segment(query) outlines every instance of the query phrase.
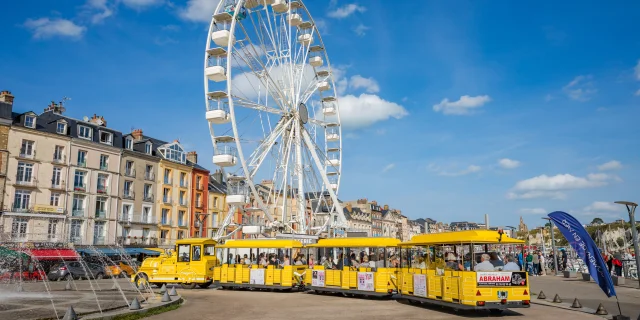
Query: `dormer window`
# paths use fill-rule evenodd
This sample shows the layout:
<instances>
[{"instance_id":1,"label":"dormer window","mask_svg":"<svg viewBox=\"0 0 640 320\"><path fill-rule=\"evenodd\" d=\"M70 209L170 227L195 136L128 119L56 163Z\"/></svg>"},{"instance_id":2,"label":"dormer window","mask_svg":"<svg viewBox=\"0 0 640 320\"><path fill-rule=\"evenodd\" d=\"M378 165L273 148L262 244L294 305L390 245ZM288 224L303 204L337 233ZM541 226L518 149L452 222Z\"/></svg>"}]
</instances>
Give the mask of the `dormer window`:
<instances>
[{"instance_id":1,"label":"dormer window","mask_svg":"<svg viewBox=\"0 0 640 320\"><path fill-rule=\"evenodd\" d=\"M133 140L129 137L128 136L125 140L125 148L131 150L132 150L133 146Z\"/></svg>"},{"instance_id":2,"label":"dormer window","mask_svg":"<svg viewBox=\"0 0 640 320\"><path fill-rule=\"evenodd\" d=\"M152 144L150 143L146 143L145 146L145 153L151 155L152 153Z\"/></svg>"},{"instance_id":3,"label":"dormer window","mask_svg":"<svg viewBox=\"0 0 640 320\"><path fill-rule=\"evenodd\" d=\"M62 122L57 122L56 131L59 134L66 134L66 127L67 127L66 123Z\"/></svg>"},{"instance_id":4,"label":"dormer window","mask_svg":"<svg viewBox=\"0 0 640 320\"><path fill-rule=\"evenodd\" d=\"M186 163L186 154L180 144L176 142L170 144L166 144L158 148L160 152L165 159L179 163L184 164Z\"/></svg>"},{"instance_id":5,"label":"dormer window","mask_svg":"<svg viewBox=\"0 0 640 320\"><path fill-rule=\"evenodd\" d=\"M25 118L24 123L25 127L34 128L35 128L36 120L35 116L31 115L25 115Z\"/></svg>"},{"instance_id":6,"label":"dormer window","mask_svg":"<svg viewBox=\"0 0 640 320\"><path fill-rule=\"evenodd\" d=\"M92 128L91 128L87 126L79 125L78 128L78 136L81 138L91 140L92 138Z\"/></svg>"},{"instance_id":7,"label":"dormer window","mask_svg":"<svg viewBox=\"0 0 640 320\"><path fill-rule=\"evenodd\" d=\"M113 134L109 132L101 131L100 132L100 142L105 144L112 145L112 142Z\"/></svg>"}]
</instances>

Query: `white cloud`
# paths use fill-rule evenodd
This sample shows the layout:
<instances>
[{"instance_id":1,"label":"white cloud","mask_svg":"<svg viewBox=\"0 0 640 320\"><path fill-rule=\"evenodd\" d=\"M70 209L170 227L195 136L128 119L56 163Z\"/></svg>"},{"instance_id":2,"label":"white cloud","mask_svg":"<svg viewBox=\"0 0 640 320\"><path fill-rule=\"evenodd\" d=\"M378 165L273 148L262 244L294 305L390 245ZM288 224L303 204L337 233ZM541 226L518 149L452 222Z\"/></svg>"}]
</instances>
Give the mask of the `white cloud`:
<instances>
[{"instance_id":1,"label":"white cloud","mask_svg":"<svg viewBox=\"0 0 640 320\"><path fill-rule=\"evenodd\" d=\"M316 19L314 19L315 26L322 35L326 35L327 30L328 30L326 21L324 19L320 18Z\"/></svg>"},{"instance_id":2,"label":"white cloud","mask_svg":"<svg viewBox=\"0 0 640 320\"><path fill-rule=\"evenodd\" d=\"M113 6L109 6L107 3L107 0L88 0L86 4L84 5L84 9L81 15L89 15L92 24L100 23L105 19L113 15L114 11L113 10Z\"/></svg>"},{"instance_id":3,"label":"white cloud","mask_svg":"<svg viewBox=\"0 0 640 320\"><path fill-rule=\"evenodd\" d=\"M540 215L547 214L548 212L546 209L542 208L523 208L518 211L523 214Z\"/></svg>"},{"instance_id":4,"label":"white cloud","mask_svg":"<svg viewBox=\"0 0 640 320\"><path fill-rule=\"evenodd\" d=\"M598 166L598 170L602 171L615 170L623 168L622 167L622 165L619 161L613 160L611 161L610 161Z\"/></svg>"},{"instance_id":5,"label":"white cloud","mask_svg":"<svg viewBox=\"0 0 640 320\"><path fill-rule=\"evenodd\" d=\"M447 171L434 164L429 164L428 169L435 172L439 175L444 176L454 177L461 176L481 171L481 167L476 165L469 165L467 168L460 171L452 172Z\"/></svg>"},{"instance_id":6,"label":"white cloud","mask_svg":"<svg viewBox=\"0 0 640 320\"><path fill-rule=\"evenodd\" d=\"M396 164L392 163L390 164L389 164L383 168L382 172L384 173L394 168L396 166L394 165Z\"/></svg>"},{"instance_id":7,"label":"white cloud","mask_svg":"<svg viewBox=\"0 0 640 320\"><path fill-rule=\"evenodd\" d=\"M451 102L448 98L443 99L440 103L433 106L433 110L437 112L442 111L443 114L450 115L465 115L472 114L474 108L478 108L482 106L492 99L487 95L471 97L467 95L463 95L465 96L461 96L459 100Z\"/></svg>"},{"instance_id":8,"label":"white cloud","mask_svg":"<svg viewBox=\"0 0 640 320\"><path fill-rule=\"evenodd\" d=\"M592 96L597 92L592 81L593 77L590 75L581 75L576 77L562 89L568 96L570 98L577 101L586 101L590 100Z\"/></svg>"},{"instance_id":9,"label":"white cloud","mask_svg":"<svg viewBox=\"0 0 640 320\"><path fill-rule=\"evenodd\" d=\"M354 32L359 36L363 36L366 35L366 31L370 29L370 27L366 26L361 23L359 25L354 28Z\"/></svg>"},{"instance_id":10,"label":"white cloud","mask_svg":"<svg viewBox=\"0 0 640 320\"><path fill-rule=\"evenodd\" d=\"M85 27L77 25L72 21L64 19L56 19L42 18L34 20L32 19L27 19L23 25L33 33L33 37L37 39L44 39L58 36L62 37L77 38L81 37L86 30Z\"/></svg>"},{"instance_id":11,"label":"white cloud","mask_svg":"<svg viewBox=\"0 0 640 320\"><path fill-rule=\"evenodd\" d=\"M186 7L178 9L179 16L183 19L198 22L209 22L212 18L212 16L220 0L188 0Z\"/></svg>"},{"instance_id":12,"label":"white cloud","mask_svg":"<svg viewBox=\"0 0 640 320\"><path fill-rule=\"evenodd\" d=\"M637 80L640 80L640 59L639 59L634 69L635 71L635 75ZM640 94L640 89L639 92Z\"/></svg>"},{"instance_id":13,"label":"white cloud","mask_svg":"<svg viewBox=\"0 0 640 320\"><path fill-rule=\"evenodd\" d=\"M358 128L368 126L376 122L386 120L390 118L400 119L409 114L401 105L383 99L376 95L363 93L358 96L350 95L339 97L339 109L341 122L344 128Z\"/></svg>"},{"instance_id":14,"label":"white cloud","mask_svg":"<svg viewBox=\"0 0 640 320\"><path fill-rule=\"evenodd\" d=\"M562 199L567 196L561 191L569 190L599 187L606 185L611 181L621 181L620 177L601 173L589 174L585 177L577 177L570 174L560 174L553 176L542 175L517 182L512 191L507 194L507 198L512 199L521 199L544 198Z\"/></svg>"},{"instance_id":15,"label":"white cloud","mask_svg":"<svg viewBox=\"0 0 640 320\"><path fill-rule=\"evenodd\" d=\"M624 207L622 205L616 204L612 202L598 201L594 202L590 205L584 208L583 211L588 212L617 212L624 211Z\"/></svg>"},{"instance_id":16,"label":"white cloud","mask_svg":"<svg viewBox=\"0 0 640 320\"><path fill-rule=\"evenodd\" d=\"M498 160L498 164L503 168L508 169L513 169L518 167L522 164L519 161L506 158L505 158Z\"/></svg>"},{"instance_id":17,"label":"white cloud","mask_svg":"<svg viewBox=\"0 0 640 320\"><path fill-rule=\"evenodd\" d=\"M141 9L152 6L157 5L158 5L164 2L164 0L119 0L126 6L135 9Z\"/></svg>"},{"instance_id":18,"label":"white cloud","mask_svg":"<svg viewBox=\"0 0 640 320\"><path fill-rule=\"evenodd\" d=\"M640 89L637 91L636 91L635 95L638 96L640 96Z\"/></svg>"},{"instance_id":19,"label":"white cloud","mask_svg":"<svg viewBox=\"0 0 640 320\"><path fill-rule=\"evenodd\" d=\"M362 12L366 11L366 8L358 5L356 4L348 4L346 5L335 9L335 10L328 12L327 16L332 18L336 18L340 19L345 18L356 12Z\"/></svg>"},{"instance_id":20,"label":"white cloud","mask_svg":"<svg viewBox=\"0 0 640 320\"><path fill-rule=\"evenodd\" d=\"M354 89L364 88L366 92L371 93L378 93L380 90L379 86L376 80L372 78L366 78L359 75L355 75L350 78L349 83L349 88Z\"/></svg>"}]
</instances>

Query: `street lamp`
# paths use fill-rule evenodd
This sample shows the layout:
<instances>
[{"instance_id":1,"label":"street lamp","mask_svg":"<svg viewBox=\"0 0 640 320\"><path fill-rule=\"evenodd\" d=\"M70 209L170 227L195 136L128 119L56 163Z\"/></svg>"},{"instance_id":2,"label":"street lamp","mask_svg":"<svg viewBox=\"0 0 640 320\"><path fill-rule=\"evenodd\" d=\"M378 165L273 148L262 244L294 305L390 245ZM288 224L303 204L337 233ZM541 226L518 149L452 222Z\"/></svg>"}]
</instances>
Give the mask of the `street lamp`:
<instances>
[{"instance_id":1,"label":"street lamp","mask_svg":"<svg viewBox=\"0 0 640 320\"><path fill-rule=\"evenodd\" d=\"M199 227L199 235L200 237L204 237L202 231L203 231L203 227L204 221L208 215L207 213L197 213L195 214L197 226Z\"/></svg>"},{"instance_id":2,"label":"street lamp","mask_svg":"<svg viewBox=\"0 0 640 320\"><path fill-rule=\"evenodd\" d=\"M554 224L551 218L541 218L549 221L550 227L551 238L553 254L554 270L554 272L556 276L558 275L558 271L557 256L556 245L554 237L554 229L553 231Z\"/></svg>"},{"instance_id":3,"label":"street lamp","mask_svg":"<svg viewBox=\"0 0 640 320\"><path fill-rule=\"evenodd\" d=\"M633 240L634 247L634 251L636 262L636 266L640 268L640 257L639 252L640 252L638 244L638 236L636 228L635 218L634 216L635 210L638 205L637 203L626 201L617 201L614 203L625 205L629 215ZM640 283L640 277L639 279L639 285Z\"/></svg>"}]
</instances>

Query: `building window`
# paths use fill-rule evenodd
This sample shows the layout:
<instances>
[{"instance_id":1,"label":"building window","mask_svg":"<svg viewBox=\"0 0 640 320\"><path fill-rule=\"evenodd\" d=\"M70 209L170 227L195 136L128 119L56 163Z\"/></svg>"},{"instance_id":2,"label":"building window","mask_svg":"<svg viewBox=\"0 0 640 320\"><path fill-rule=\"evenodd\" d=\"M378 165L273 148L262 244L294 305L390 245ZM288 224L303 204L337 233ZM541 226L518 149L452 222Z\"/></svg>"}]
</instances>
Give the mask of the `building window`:
<instances>
[{"instance_id":1,"label":"building window","mask_svg":"<svg viewBox=\"0 0 640 320\"><path fill-rule=\"evenodd\" d=\"M105 171L109 169L108 168L109 156L102 154L100 156L100 170L101 170Z\"/></svg>"},{"instance_id":2,"label":"building window","mask_svg":"<svg viewBox=\"0 0 640 320\"><path fill-rule=\"evenodd\" d=\"M133 197L133 181L131 181L125 180L124 182L123 193L125 197Z\"/></svg>"},{"instance_id":3,"label":"building window","mask_svg":"<svg viewBox=\"0 0 640 320\"><path fill-rule=\"evenodd\" d=\"M145 146L145 153L151 155L152 153L152 144L150 143L146 143Z\"/></svg>"},{"instance_id":4,"label":"building window","mask_svg":"<svg viewBox=\"0 0 640 320\"><path fill-rule=\"evenodd\" d=\"M133 140L129 137L128 136L125 140L125 148L131 150L133 149Z\"/></svg>"},{"instance_id":5,"label":"building window","mask_svg":"<svg viewBox=\"0 0 640 320\"><path fill-rule=\"evenodd\" d=\"M202 188L201 181L202 183L202 178L201 176L197 176L196 179L196 185L198 189L201 189Z\"/></svg>"},{"instance_id":6,"label":"building window","mask_svg":"<svg viewBox=\"0 0 640 320\"><path fill-rule=\"evenodd\" d=\"M219 227L218 226L218 214L216 213L212 213L211 216L212 221L211 226L215 228Z\"/></svg>"},{"instance_id":7,"label":"building window","mask_svg":"<svg viewBox=\"0 0 640 320\"><path fill-rule=\"evenodd\" d=\"M61 194L56 192L52 192L51 194L50 201L50 205L58 207L60 204L60 198Z\"/></svg>"},{"instance_id":8,"label":"building window","mask_svg":"<svg viewBox=\"0 0 640 320\"><path fill-rule=\"evenodd\" d=\"M179 212L178 221L178 225L180 226L184 226L185 224L185 211L181 210Z\"/></svg>"},{"instance_id":9,"label":"building window","mask_svg":"<svg viewBox=\"0 0 640 320\"><path fill-rule=\"evenodd\" d=\"M53 169L52 176L52 186L55 187L61 187L62 183L61 179L62 173L62 168L58 167L54 167Z\"/></svg>"},{"instance_id":10,"label":"building window","mask_svg":"<svg viewBox=\"0 0 640 320\"><path fill-rule=\"evenodd\" d=\"M28 218L25 218L15 217L12 222L11 235L12 239L22 239L26 238L27 234L27 232Z\"/></svg>"},{"instance_id":11,"label":"building window","mask_svg":"<svg viewBox=\"0 0 640 320\"><path fill-rule=\"evenodd\" d=\"M36 120L35 116L29 115L25 115L25 118L24 123L25 127L34 128L35 128Z\"/></svg>"},{"instance_id":12,"label":"building window","mask_svg":"<svg viewBox=\"0 0 640 320\"><path fill-rule=\"evenodd\" d=\"M86 180L85 180L87 172L78 170L75 171L74 180L74 189L77 191L85 191L86 189Z\"/></svg>"},{"instance_id":13,"label":"building window","mask_svg":"<svg viewBox=\"0 0 640 320\"><path fill-rule=\"evenodd\" d=\"M56 238L57 231L58 219L49 219L48 226L48 230L47 235L48 233L48 239L51 240Z\"/></svg>"},{"instance_id":14,"label":"building window","mask_svg":"<svg viewBox=\"0 0 640 320\"><path fill-rule=\"evenodd\" d=\"M151 208L149 207L143 207L142 210L142 222L149 223L151 223Z\"/></svg>"},{"instance_id":15,"label":"building window","mask_svg":"<svg viewBox=\"0 0 640 320\"><path fill-rule=\"evenodd\" d=\"M182 172L180 172L180 186L182 187L186 187L187 185L186 177L186 173Z\"/></svg>"},{"instance_id":16,"label":"building window","mask_svg":"<svg viewBox=\"0 0 640 320\"><path fill-rule=\"evenodd\" d=\"M86 196L82 195L75 194L73 198L72 209L72 215L75 216L84 216L84 210L85 204L84 206L85 201L85 197Z\"/></svg>"},{"instance_id":17,"label":"building window","mask_svg":"<svg viewBox=\"0 0 640 320\"><path fill-rule=\"evenodd\" d=\"M64 160L64 148L65 147L56 145L54 148L54 152L53 159L55 162L63 162Z\"/></svg>"},{"instance_id":18,"label":"building window","mask_svg":"<svg viewBox=\"0 0 640 320\"><path fill-rule=\"evenodd\" d=\"M20 162L19 161L17 170L16 181L18 184L23 183L28 183L32 181L33 173L33 164L31 163Z\"/></svg>"},{"instance_id":19,"label":"building window","mask_svg":"<svg viewBox=\"0 0 640 320\"><path fill-rule=\"evenodd\" d=\"M80 125L78 127L78 135L80 138L92 140L92 128L86 126Z\"/></svg>"},{"instance_id":20,"label":"building window","mask_svg":"<svg viewBox=\"0 0 640 320\"><path fill-rule=\"evenodd\" d=\"M183 239L184 237L184 231L178 231L177 238L178 239Z\"/></svg>"},{"instance_id":21,"label":"building window","mask_svg":"<svg viewBox=\"0 0 640 320\"><path fill-rule=\"evenodd\" d=\"M217 208L218 204L218 197L214 197L213 200L213 207L216 208Z\"/></svg>"},{"instance_id":22,"label":"building window","mask_svg":"<svg viewBox=\"0 0 640 320\"><path fill-rule=\"evenodd\" d=\"M184 164L186 163L186 154L182 148L178 143L171 143L173 144L164 145L158 148L158 149L164 158L172 161Z\"/></svg>"},{"instance_id":23,"label":"building window","mask_svg":"<svg viewBox=\"0 0 640 320\"><path fill-rule=\"evenodd\" d=\"M83 221L81 220L72 220L71 223L69 230L70 230L70 241L76 243L80 242L82 237L81 230L82 232Z\"/></svg>"},{"instance_id":24,"label":"building window","mask_svg":"<svg viewBox=\"0 0 640 320\"><path fill-rule=\"evenodd\" d=\"M96 221L94 227L94 245L101 245L105 243L105 239L106 223L105 221Z\"/></svg>"},{"instance_id":25,"label":"building window","mask_svg":"<svg viewBox=\"0 0 640 320\"><path fill-rule=\"evenodd\" d=\"M104 194L108 192L108 176L107 174L99 173L97 177L97 193Z\"/></svg>"},{"instance_id":26,"label":"building window","mask_svg":"<svg viewBox=\"0 0 640 320\"><path fill-rule=\"evenodd\" d=\"M78 153L77 162L78 166L85 167L86 167L87 153L87 151L81 150L79 150Z\"/></svg>"},{"instance_id":27,"label":"building window","mask_svg":"<svg viewBox=\"0 0 640 320\"><path fill-rule=\"evenodd\" d=\"M66 134L66 123L61 122L57 122L56 132L59 134Z\"/></svg>"},{"instance_id":28,"label":"building window","mask_svg":"<svg viewBox=\"0 0 640 320\"><path fill-rule=\"evenodd\" d=\"M165 169L164 172L164 183L167 184L171 184L171 170L169 169Z\"/></svg>"},{"instance_id":29,"label":"building window","mask_svg":"<svg viewBox=\"0 0 640 320\"><path fill-rule=\"evenodd\" d=\"M13 209L19 211L25 211L29 209L31 192L26 190L16 190L15 192Z\"/></svg>"},{"instance_id":30,"label":"building window","mask_svg":"<svg viewBox=\"0 0 640 320\"><path fill-rule=\"evenodd\" d=\"M101 131L99 133L100 138L100 142L105 144L112 145L112 142L113 134L109 132Z\"/></svg>"},{"instance_id":31,"label":"building window","mask_svg":"<svg viewBox=\"0 0 640 320\"><path fill-rule=\"evenodd\" d=\"M132 219L131 210L132 206L129 204L123 204L122 211L122 220L125 221L131 221Z\"/></svg>"},{"instance_id":32,"label":"building window","mask_svg":"<svg viewBox=\"0 0 640 320\"><path fill-rule=\"evenodd\" d=\"M152 185L150 184L145 184L144 187L144 199L150 199L152 196Z\"/></svg>"},{"instance_id":33,"label":"building window","mask_svg":"<svg viewBox=\"0 0 640 320\"><path fill-rule=\"evenodd\" d=\"M181 205L186 205L186 192L184 191L180 191L179 196L179 200Z\"/></svg>"},{"instance_id":34,"label":"building window","mask_svg":"<svg viewBox=\"0 0 640 320\"><path fill-rule=\"evenodd\" d=\"M161 223L164 225L170 224L169 217L169 209L164 208L162 209L161 218Z\"/></svg>"},{"instance_id":35,"label":"building window","mask_svg":"<svg viewBox=\"0 0 640 320\"><path fill-rule=\"evenodd\" d=\"M143 228L143 238L145 239L149 239L150 235L150 230L147 228Z\"/></svg>"},{"instance_id":36,"label":"building window","mask_svg":"<svg viewBox=\"0 0 640 320\"><path fill-rule=\"evenodd\" d=\"M128 176L135 176L134 169L133 170L134 164L134 162L132 161L126 161L125 164L125 175Z\"/></svg>"},{"instance_id":37,"label":"building window","mask_svg":"<svg viewBox=\"0 0 640 320\"><path fill-rule=\"evenodd\" d=\"M22 140L22 143L20 151L20 156L23 157L27 157L32 158L35 154L34 146L34 142L32 141L26 140Z\"/></svg>"},{"instance_id":38,"label":"building window","mask_svg":"<svg viewBox=\"0 0 640 320\"><path fill-rule=\"evenodd\" d=\"M202 207L201 197L202 195L201 193L197 193L196 196L196 207L200 208L201 207Z\"/></svg>"},{"instance_id":39,"label":"building window","mask_svg":"<svg viewBox=\"0 0 640 320\"><path fill-rule=\"evenodd\" d=\"M154 179L153 174L153 166L149 165L146 165L145 170L145 179L149 180L153 180Z\"/></svg>"},{"instance_id":40,"label":"building window","mask_svg":"<svg viewBox=\"0 0 640 320\"><path fill-rule=\"evenodd\" d=\"M160 233L160 238L164 240L164 239L168 239L168 235L169 231L167 230L161 230Z\"/></svg>"},{"instance_id":41,"label":"building window","mask_svg":"<svg viewBox=\"0 0 640 320\"><path fill-rule=\"evenodd\" d=\"M166 203L170 203L170 189L166 188L164 188L163 191L163 202Z\"/></svg>"}]
</instances>

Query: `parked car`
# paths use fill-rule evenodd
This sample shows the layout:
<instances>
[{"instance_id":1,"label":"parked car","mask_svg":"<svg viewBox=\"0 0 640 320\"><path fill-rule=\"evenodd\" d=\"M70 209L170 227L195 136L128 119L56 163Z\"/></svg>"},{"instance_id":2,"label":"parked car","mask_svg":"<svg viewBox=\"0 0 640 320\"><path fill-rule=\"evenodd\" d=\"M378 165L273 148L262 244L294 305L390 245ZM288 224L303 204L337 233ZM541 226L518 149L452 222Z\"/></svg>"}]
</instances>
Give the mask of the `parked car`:
<instances>
[{"instance_id":1,"label":"parked car","mask_svg":"<svg viewBox=\"0 0 640 320\"><path fill-rule=\"evenodd\" d=\"M96 279L100 279L104 278L105 273L102 265L94 263L85 263L84 266L81 262L75 261L70 262L66 262L57 264L52 267L48 275L48 279L51 281L60 280L66 280L71 278L76 279L89 278Z\"/></svg>"}]
</instances>

